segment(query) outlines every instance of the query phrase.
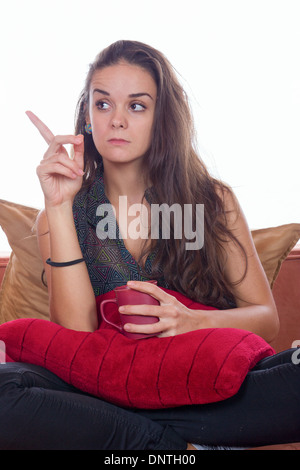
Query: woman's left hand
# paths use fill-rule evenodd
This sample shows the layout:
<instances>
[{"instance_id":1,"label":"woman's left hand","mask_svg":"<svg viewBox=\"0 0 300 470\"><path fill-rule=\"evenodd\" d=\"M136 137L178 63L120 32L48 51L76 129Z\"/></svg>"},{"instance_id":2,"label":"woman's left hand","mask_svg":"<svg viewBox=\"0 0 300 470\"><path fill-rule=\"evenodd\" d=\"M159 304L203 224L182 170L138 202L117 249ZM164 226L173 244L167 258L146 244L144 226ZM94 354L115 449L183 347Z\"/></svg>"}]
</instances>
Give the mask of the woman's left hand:
<instances>
[{"instance_id":1,"label":"woman's left hand","mask_svg":"<svg viewBox=\"0 0 300 470\"><path fill-rule=\"evenodd\" d=\"M160 305L127 305L119 308L120 313L125 314L154 316L160 318L157 323L146 325L139 325L128 323L124 325L124 329L131 333L156 334L160 337L173 336L195 330L209 327L206 324L206 311L193 310L188 308L180 302L173 296L167 293L154 284L141 281L130 281L126 284L132 289L149 294L159 301Z\"/></svg>"}]
</instances>

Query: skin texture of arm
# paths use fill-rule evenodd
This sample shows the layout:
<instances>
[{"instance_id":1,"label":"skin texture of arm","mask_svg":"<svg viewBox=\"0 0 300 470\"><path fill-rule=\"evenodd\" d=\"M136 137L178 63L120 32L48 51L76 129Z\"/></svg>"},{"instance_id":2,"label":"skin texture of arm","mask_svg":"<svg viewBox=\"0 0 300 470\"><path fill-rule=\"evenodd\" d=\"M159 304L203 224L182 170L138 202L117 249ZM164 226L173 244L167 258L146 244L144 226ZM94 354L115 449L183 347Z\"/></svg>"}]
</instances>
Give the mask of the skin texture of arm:
<instances>
[{"instance_id":1,"label":"skin texture of arm","mask_svg":"<svg viewBox=\"0 0 300 470\"><path fill-rule=\"evenodd\" d=\"M82 258L82 254L79 245L72 215L72 208L67 205L63 207L48 209L47 214L45 210L40 213L37 222L38 243L45 269L49 295L50 313L50 319L55 322L67 328L83 331L93 331L98 327L98 323L95 298L87 270L86 264L83 262L73 266L63 267L52 267L45 263L46 259L51 258L52 260L62 262Z\"/></svg>"}]
</instances>

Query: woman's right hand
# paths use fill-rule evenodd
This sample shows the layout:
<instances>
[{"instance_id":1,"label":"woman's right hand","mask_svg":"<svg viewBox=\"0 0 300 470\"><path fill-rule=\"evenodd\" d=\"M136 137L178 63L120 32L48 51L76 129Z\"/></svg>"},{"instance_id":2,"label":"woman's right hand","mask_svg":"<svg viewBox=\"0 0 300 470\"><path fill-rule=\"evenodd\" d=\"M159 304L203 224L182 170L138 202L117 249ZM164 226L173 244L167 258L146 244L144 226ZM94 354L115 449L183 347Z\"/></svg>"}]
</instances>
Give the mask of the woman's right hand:
<instances>
[{"instance_id":1,"label":"woman's right hand","mask_svg":"<svg viewBox=\"0 0 300 470\"><path fill-rule=\"evenodd\" d=\"M76 136L72 135L58 136L54 136L47 126L31 111L25 112L31 121L39 131L44 139L49 145L48 149L45 154L42 160L37 168L37 172L44 195L45 199L45 204L52 207L61 205L66 202L73 202L74 197L80 189L82 184L84 161L84 137L81 135ZM74 151L74 155L73 159L70 158L64 146L68 144L73 145Z\"/></svg>"}]
</instances>

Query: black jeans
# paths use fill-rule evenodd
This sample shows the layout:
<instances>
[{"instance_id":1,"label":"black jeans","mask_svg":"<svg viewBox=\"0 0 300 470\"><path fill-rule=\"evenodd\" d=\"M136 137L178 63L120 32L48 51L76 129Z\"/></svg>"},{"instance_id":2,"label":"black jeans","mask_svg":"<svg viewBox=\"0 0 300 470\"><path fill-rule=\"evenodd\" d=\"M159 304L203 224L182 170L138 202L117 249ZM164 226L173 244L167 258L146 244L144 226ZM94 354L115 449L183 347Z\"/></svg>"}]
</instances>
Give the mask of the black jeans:
<instances>
[{"instance_id":1,"label":"black jeans","mask_svg":"<svg viewBox=\"0 0 300 470\"><path fill-rule=\"evenodd\" d=\"M300 366L293 363L291 355L295 350L289 350L261 361L247 376L239 392L232 398L213 404L189 406L158 410L132 410L124 409L83 393L66 383L50 372L40 367L26 364L14 363L0 365L0 449L53 449L58 449L165 450L185 450L187 442L216 446L236 446L247 447L300 441Z\"/></svg>"}]
</instances>

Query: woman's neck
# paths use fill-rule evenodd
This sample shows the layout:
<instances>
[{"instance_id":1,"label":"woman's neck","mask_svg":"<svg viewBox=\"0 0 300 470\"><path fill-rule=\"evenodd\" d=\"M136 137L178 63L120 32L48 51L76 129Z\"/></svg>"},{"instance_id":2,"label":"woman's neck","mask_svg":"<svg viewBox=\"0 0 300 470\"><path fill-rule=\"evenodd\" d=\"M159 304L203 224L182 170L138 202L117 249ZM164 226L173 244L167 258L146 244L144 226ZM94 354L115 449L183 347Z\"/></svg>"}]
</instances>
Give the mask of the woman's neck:
<instances>
[{"instance_id":1,"label":"woman's neck","mask_svg":"<svg viewBox=\"0 0 300 470\"><path fill-rule=\"evenodd\" d=\"M110 201L113 204L118 201L119 196L127 196L128 204L140 203L148 186L143 175L140 165L134 165L134 162L121 164L115 164L111 162L103 162L104 166L104 176L105 192L107 197Z\"/></svg>"}]
</instances>

